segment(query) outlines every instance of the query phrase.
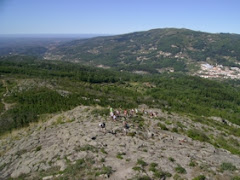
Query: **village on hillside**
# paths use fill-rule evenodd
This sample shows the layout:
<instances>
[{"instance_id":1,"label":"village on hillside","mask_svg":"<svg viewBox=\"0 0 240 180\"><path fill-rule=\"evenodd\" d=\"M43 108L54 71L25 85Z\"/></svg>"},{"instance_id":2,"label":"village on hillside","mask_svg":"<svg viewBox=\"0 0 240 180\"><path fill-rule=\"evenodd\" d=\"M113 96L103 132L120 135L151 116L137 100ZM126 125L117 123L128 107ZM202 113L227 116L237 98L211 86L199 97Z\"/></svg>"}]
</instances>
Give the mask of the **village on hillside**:
<instances>
[{"instance_id":1,"label":"village on hillside","mask_svg":"<svg viewBox=\"0 0 240 180\"><path fill-rule=\"evenodd\" d=\"M201 64L201 69L198 71L197 71L196 75L199 75L200 77L207 78L216 78L233 79L240 79L240 69L237 67L227 67L222 65L218 65L214 66L207 63L203 64Z\"/></svg>"}]
</instances>

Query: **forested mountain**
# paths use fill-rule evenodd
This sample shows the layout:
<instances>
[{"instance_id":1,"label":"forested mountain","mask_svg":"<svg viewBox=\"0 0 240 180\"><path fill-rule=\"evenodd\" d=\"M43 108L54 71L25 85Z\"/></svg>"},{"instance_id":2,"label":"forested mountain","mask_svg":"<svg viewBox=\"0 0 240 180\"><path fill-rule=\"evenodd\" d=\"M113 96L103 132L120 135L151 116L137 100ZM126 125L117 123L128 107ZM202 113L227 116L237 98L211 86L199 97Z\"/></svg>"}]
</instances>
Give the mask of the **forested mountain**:
<instances>
[{"instance_id":1,"label":"forested mountain","mask_svg":"<svg viewBox=\"0 0 240 180\"><path fill-rule=\"evenodd\" d=\"M240 67L240 35L223 33L217 34L213 34L183 29L165 28L167 29L157 29L141 32L137 32L114 36L91 38L92 39L77 40L66 43L59 46L54 50L47 53L47 58L52 59L58 59L70 61L81 62L89 64L113 67L119 70L135 71L160 72L172 67L174 71L188 72L194 71L198 68L200 63L206 62L212 65L220 64L224 66L236 67Z\"/></svg>"}]
</instances>

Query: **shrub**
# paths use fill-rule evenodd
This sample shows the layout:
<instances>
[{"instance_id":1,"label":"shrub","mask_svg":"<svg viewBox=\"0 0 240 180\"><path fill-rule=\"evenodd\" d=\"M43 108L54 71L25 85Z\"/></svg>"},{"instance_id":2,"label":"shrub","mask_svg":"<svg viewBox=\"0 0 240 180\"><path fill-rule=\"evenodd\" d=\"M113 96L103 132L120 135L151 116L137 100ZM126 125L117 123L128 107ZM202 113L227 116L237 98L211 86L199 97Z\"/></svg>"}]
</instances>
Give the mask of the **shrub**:
<instances>
[{"instance_id":1,"label":"shrub","mask_svg":"<svg viewBox=\"0 0 240 180\"><path fill-rule=\"evenodd\" d=\"M39 147L36 147L35 151L40 151L42 148L42 146L37 146Z\"/></svg>"},{"instance_id":2,"label":"shrub","mask_svg":"<svg viewBox=\"0 0 240 180\"><path fill-rule=\"evenodd\" d=\"M142 166L143 167L147 166L148 164L144 161L142 159L138 159L137 162L137 164Z\"/></svg>"},{"instance_id":3,"label":"shrub","mask_svg":"<svg viewBox=\"0 0 240 180\"><path fill-rule=\"evenodd\" d=\"M145 175L145 176L138 177L137 180L151 180L151 178L150 177Z\"/></svg>"},{"instance_id":4,"label":"shrub","mask_svg":"<svg viewBox=\"0 0 240 180\"><path fill-rule=\"evenodd\" d=\"M223 162L220 167L220 170L223 171L227 170L230 171L235 171L237 169L236 166L232 165L231 163Z\"/></svg>"},{"instance_id":5,"label":"shrub","mask_svg":"<svg viewBox=\"0 0 240 180\"><path fill-rule=\"evenodd\" d=\"M187 135L194 140L198 140L204 142L209 142L210 140L207 136L207 135L200 131L196 129L190 129L189 131L188 129Z\"/></svg>"},{"instance_id":6,"label":"shrub","mask_svg":"<svg viewBox=\"0 0 240 180\"><path fill-rule=\"evenodd\" d=\"M178 133L178 128L174 127L173 129L172 127L172 132Z\"/></svg>"},{"instance_id":7,"label":"shrub","mask_svg":"<svg viewBox=\"0 0 240 180\"><path fill-rule=\"evenodd\" d=\"M137 166L136 166L132 168L134 171L141 171L143 169L141 167Z\"/></svg>"},{"instance_id":8,"label":"shrub","mask_svg":"<svg viewBox=\"0 0 240 180\"><path fill-rule=\"evenodd\" d=\"M230 180L240 180L240 176L235 176Z\"/></svg>"},{"instance_id":9,"label":"shrub","mask_svg":"<svg viewBox=\"0 0 240 180\"><path fill-rule=\"evenodd\" d=\"M83 146L75 149L77 150L75 151L87 151L96 152L94 153L98 152L98 149L95 147L91 145L88 144Z\"/></svg>"},{"instance_id":10,"label":"shrub","mask_svg":"<svg viewBox=\"0 0 240 180\"><path fill-rule=\"evenodd\" d=\"M170 160L168 161L175 162L175 159L171 157L167 158Z\"/></svg>"},{"instance_id":11,"label":"shrub","mask_svg":"<svg viewBox=\"0 0 240 180\"><path fill-rule=\"evenodd\" d=\"M115 156L119 159L123 159L122 155L126 155L126 153L119 153Z\"/></svg>"},{"instance_id":12,"label":"shrub","mask_svg":"<svg viewBox=\"0 0 240 180\"><path fill-rule=\"evenodd\" d=\"M113 173L111 172L113 172L112 167L108 166L103 166L102 169L101 168L99 172L98 170L95 174L95 176L98 176L102 174L105 174L109 176Z\"/></svg>"},{"instance_id":13,"label":"shrub","mask_svg":"<svg viewBox=\"0 0 240 180\"><path fill-rule=\"evenodd\" d=\"M184 180L180 175L176 174L173 176L173 179L176 180Z\"/></svg>"},{"instance_id":14,"label":"shrub","mask_svg":"<svg viewBox=\"0 0 240 180\"><path fill-rule=\"evenodd\" d=\"M203 175L200 175L196 177L192 180L205 180L207 178Z\"/></svg>"},{"instance_id":15,"label":"shrub","mask_svg":"<svg viewBox=\"0 0 240 180\"><path fill-rule=\"evenodd\" d=\"M157 125L163 130L168 130L168 129L165 124L163 124L159 122L158 123Z\"/></svg>"},{"instance_id":16,"label":"shrub","mask_svg":"<svg viewBox=\"0 0 240 180\"><path fill-rule=\"evenodd\" d=\"M151 163L149 169L149 171L156 172L157 171L156 167L159 165L156 163Z\"/></svg>"},{"instance_id":17,"label":"shrub","mask_svg":"<svg viewBox=\"0 0 240 180\"><path fill-rule=\"evenodd\" d=\"M191 160L189 164L190 167L195 167L197 164L195 161Z\"/></svg>"},{"instance_id":18,"label":"shrub","mask_svg":"<svg viewBox=\"0 0 240 180\"><path fill-rule=\"evenodd\" d=\"M154 172L154 177L158 178L159 179L166 178L167 177L171 177L172 175L168 172L164 172L160 170L161 171L158 170Z\"/></svg>"},{"instance_id":19,"label":"shrub","mask_svg":"<svg viewBox=\"0 0 240 180\"><path fill-rule=\"evenodd\" d=\"M186 171L182 166L178 165L175 169L176 172L181 174L185 174L186 172Z\"/></svg>"},{"instance_id":20,"label":"shrub","mask_svg":"<svg viewBox=\"0 0 240 180\"><path fill-rule=\"evenodd\" d=\"M101 147L100 151L104 154L108 154L103 147L102 149Z\"/></svg>"},{"instance_id":21,"label":"shrub","mask_svg":"<svg viewBox=\"0 0 240 180\"><path fill-rule=\"evenodd\" d=\"M96 109L92 110L92 114L96 115L105 116L109 115L109 109L105 108L103 109Z\"/></svg>"}]
</instances>

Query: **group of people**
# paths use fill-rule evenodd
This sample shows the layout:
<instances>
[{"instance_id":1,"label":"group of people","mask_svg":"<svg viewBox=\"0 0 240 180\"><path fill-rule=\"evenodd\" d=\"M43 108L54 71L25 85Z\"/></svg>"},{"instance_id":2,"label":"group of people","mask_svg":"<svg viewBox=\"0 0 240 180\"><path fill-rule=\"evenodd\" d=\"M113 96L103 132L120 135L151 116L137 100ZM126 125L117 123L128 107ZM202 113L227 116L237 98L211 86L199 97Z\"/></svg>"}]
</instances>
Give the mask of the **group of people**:
<instances>
[{"instance_id":1,"label":"group of people","mask_svg":"<svg viewBox=\"0 0 240 180\"><path fill-rule=\"evenodd\" d=\"M128 117L132 117L132 116L137 114L138 113L138 109L137 108L128 110L126 109L122 111L121 110L117 110L113 111L113 108L110 108L110 117L114 120L115 120L119 117L126 117L124 118Z\"/></svg>"},{"instance_id":2,"label":"group of people","mask_svg":"<svg viewBox=\"0 0 240 180\"><path fill-rule=\"evenodd\" d=\"M139 112L139 111L137 108L128 110L127 109L123 110L115 110L115 112L111 106L110 109L110 118L116 122L119 117L123 117L126 119L123 122L123 129L126 134L127 134L128 130L130 127L126 120L127 117L131 117L138 114ZM142 114L150 115L149 116L150 118L155 117L157 117L158 113L156 112L151 111L149 112L144 110L146 109L142 109L140 112L142 112ZM105 122L103 122L99 124L100 129L104 131L106 131L106 126Z\"/></svg>"}]
</instances>

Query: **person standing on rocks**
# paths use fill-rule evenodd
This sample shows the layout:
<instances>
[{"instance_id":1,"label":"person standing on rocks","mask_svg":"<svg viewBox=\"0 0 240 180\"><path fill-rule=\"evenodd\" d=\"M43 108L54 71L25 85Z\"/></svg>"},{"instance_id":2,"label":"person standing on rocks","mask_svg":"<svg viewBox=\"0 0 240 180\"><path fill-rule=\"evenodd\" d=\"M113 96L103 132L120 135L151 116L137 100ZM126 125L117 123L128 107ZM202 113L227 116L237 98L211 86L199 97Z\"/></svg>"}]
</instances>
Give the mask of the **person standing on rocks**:
<instances>
[{"instance_id":1,"label":"person standing on rocks","mask_svg":"<svg viewBox=\"0 0 240 180\"><path fill-rule=\"evenodd\" d=\"M114 113L113 112L113 108L110 108L110 116L113 120Z\"/></svg>"},{"instance_id":2,"label":"person standing on rocks","mask_svg":"<svg viewBox=\"0 0 240 180\"><path fill-rule=\"evenodd\" d=\"M106 132L106 126L105 122L103 122L99 124L100 131Z\"/></svg>"},{"instance_id":3,"label":"person standing on rocks","mask_svg":"<svg viewBox=\"0 0 240 180\"><path fill-rule=\"evenodd\" d=\"M127 135L129 127L128 123L126 122L128 121L124 121L123 124L123 128L126 135Z\"/></svg>"}]
</instances>

